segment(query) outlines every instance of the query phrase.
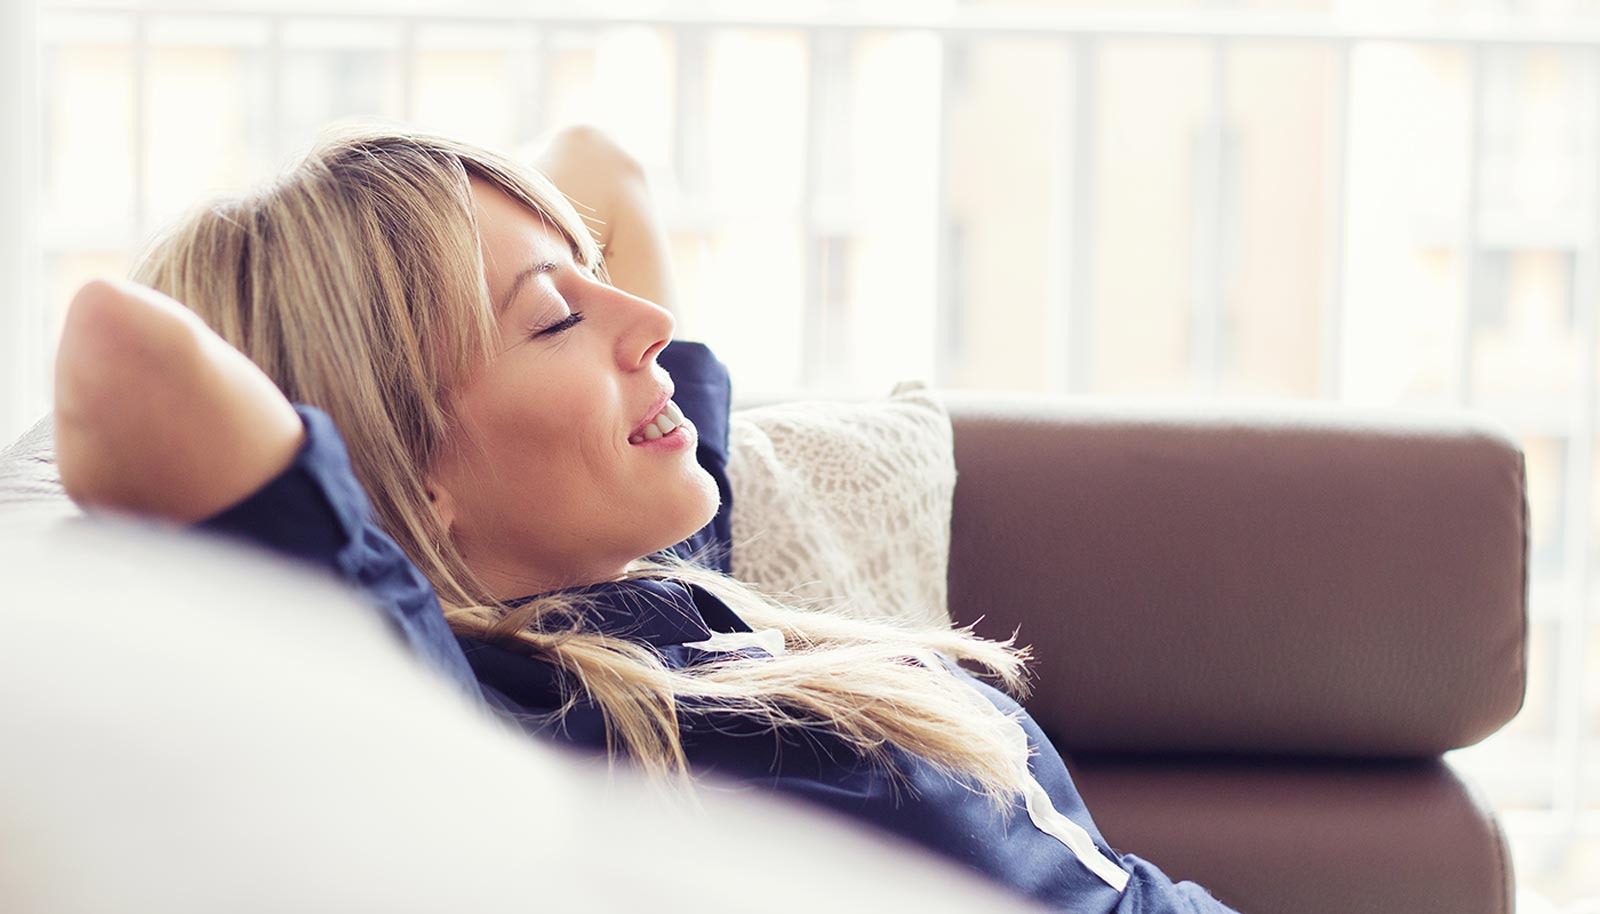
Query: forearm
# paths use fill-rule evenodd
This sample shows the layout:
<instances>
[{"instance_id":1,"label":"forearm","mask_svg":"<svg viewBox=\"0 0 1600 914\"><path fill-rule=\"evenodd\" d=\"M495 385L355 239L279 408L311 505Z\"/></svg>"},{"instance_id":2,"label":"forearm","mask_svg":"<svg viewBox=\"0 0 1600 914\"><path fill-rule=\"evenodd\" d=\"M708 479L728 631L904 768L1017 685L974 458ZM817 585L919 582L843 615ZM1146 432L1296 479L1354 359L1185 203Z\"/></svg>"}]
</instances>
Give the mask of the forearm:
<instances>
[{"instance_id":1,"label":"forearm","mask_svg":"<svg viewBox=\"0 0 1600 914\"><path fill-rule=\"evenodd\" d=\"M534 164L575 203L602 249L609 278L616 287L677 312L677 298L667 234L652 197L644 171L639 162L598 129L582 126L566 128L553 135L536 155Z\"/></svg>"},{"instance_id":2,"label":"forearm","mask_svg":"<svg viewBox=\"0 0 1600 914\"><path fill-rule=\"evenodd\" d=\"M194 314L163 295L135 284L95 281L80 289L68 311L56 362L55 427L58 465L67 494L87 509L114 510L156 516L186 523L204 518L245 497L287 466L303 441L303 426L289 402L257 367L210 330Z\"/></svg>"}]
</instances>

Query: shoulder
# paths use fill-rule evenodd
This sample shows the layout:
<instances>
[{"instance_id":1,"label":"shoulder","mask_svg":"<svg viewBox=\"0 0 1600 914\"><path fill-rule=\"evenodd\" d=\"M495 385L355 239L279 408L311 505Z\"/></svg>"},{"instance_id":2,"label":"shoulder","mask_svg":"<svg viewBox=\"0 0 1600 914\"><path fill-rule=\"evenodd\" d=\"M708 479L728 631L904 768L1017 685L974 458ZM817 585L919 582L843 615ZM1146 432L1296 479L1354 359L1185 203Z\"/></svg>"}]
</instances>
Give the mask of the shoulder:
<instances>
[{"instance_id":1,"label":"shoulder","mask_svg":"<svg viewBox=\"0 0 1600 914\"><path fill-rule=\"evenodd\" d=\"M714 432L716 442L725 443L727 427L726 415L731 408L732 393L730 372L727 367L705 343L673 339L658 355L657 362L673 380L674 400L701 432L703 441L707 430Z\"/></svg>"},{"instance_id":2,"label":"shoulder","mask_svg":"<svg viewBox=\"0 0 1600 914\"><path fill-rule=\"evenodd\" d=\"M703 379L726 383L729 377L728 369L709 346L703 342L674 339L658 354L658 363L676 378L680 371L696 380Z\"/></svg>"}]
</instances>

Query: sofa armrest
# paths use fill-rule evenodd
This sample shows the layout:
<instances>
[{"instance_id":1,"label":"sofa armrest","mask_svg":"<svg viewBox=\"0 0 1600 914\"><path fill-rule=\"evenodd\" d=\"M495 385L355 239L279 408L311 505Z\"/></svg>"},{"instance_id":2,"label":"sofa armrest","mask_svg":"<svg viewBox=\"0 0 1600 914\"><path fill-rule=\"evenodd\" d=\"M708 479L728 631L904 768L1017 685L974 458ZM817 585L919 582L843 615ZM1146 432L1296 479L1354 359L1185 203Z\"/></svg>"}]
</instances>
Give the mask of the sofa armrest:
<instances>
[{"instance_id":1,"label":"sofa armrest","mask_svg":"<svg viewBox=\"0 0 1600 914\"><path fill-rule=\"evenodd\" d=\"M1429 755L1477 742L1519 711L1525 688L1528 531L1524 455L1509 433L1479 414L1457 411L1410 412L1313 403L1261 404L943 391L952 418L957 470L949 579L950 613L992 638L1019 634L1037 653L1036 690L1027 707L1067 750L1256 752L1356 756Z\"/></svg>"},{"instance_id":2,"label":"sofa armrest","mask_svg":"<svg viewBox=\"0 0 1600 914\"><path fill-rule=\"evenodd\" d=\"M8 600L0 605L0 703L0 910L12 914L103 911L172 914L224 911L467 911L494 914L541 910L810 914L817 911L911 909L927 914L1037 914L1042 909L923 849L813 806L713 777L689 800L649 784L637 770L526 735L485 715L413 658L375 612L333 580L272 555L193 532L91 518L36 528L0 514L0 554L7 556ZM794 878L796 860L801 862L823 878ZM713 882L688 882L715 865Z\"/></svg>"}]
</instances>

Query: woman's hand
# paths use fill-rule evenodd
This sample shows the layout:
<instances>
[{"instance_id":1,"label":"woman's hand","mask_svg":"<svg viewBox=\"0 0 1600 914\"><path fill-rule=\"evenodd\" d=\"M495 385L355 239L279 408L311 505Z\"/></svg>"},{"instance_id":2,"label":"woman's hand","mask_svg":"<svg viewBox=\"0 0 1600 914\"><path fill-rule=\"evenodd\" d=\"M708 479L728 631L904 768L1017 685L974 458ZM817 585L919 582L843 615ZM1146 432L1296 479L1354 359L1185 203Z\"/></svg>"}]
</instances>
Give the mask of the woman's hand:
<instances>
[{"instance_id":1,"label":"woman's hand","mask_svg":"<svg viewBox=\"0 0 1600 914\"><path fill-rule=\"evenodd\" d=\"M293 407L268 377L182 305L149 288L130 283L96 280L79 289L68 310L55 368L55 430L58 467L66 493L84 508L152 515L184 523L199 521L245 498L288 466L304 441L303 426Z\"/></svg>"}]
</instances>

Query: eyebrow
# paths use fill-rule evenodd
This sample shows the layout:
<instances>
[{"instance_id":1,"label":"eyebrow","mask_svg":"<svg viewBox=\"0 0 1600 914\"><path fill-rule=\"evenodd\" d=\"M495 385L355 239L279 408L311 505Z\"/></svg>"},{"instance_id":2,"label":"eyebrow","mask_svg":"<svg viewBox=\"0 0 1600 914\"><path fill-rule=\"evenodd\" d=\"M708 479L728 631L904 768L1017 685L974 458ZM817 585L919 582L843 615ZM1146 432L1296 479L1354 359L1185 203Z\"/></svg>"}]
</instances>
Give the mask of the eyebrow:
<instances>
[{"instance_id":1,"label":"eyebrow","mask_svg":"<svg viewBox=\"0 0 1600 914\"><path fill-rule=\"evenodd\" d=\"M535 276L556 270L559 265L553 261L544 261L529 266L518 273L509 289L497 306L497 314L503 314L527 280Z\"/></svg>"}]
</instances>

